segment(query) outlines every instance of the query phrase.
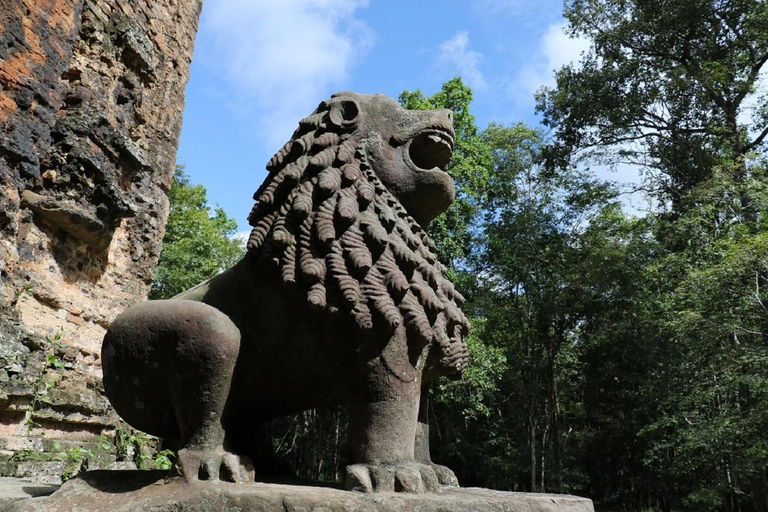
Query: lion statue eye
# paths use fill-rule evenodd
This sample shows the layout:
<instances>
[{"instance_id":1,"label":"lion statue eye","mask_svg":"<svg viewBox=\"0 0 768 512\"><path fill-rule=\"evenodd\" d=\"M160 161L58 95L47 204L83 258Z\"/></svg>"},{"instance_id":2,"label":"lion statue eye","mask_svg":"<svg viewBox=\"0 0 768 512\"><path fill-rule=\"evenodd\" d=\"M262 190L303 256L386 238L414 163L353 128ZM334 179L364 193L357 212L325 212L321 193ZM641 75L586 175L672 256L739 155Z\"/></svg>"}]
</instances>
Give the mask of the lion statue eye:
<instances>
[{"instance_id":1,"label":"lion statue eye","mask_svg":"<svg viewBox=\"0 0 768 512\"><path fill-rule=\"evenodd\" d=\"M352 100L343 100L334 103L330 106L329 119L332 124L338 127L348 128L354 126L357 122L360 110L358 104Z\"/></svg>"}]
</instances>

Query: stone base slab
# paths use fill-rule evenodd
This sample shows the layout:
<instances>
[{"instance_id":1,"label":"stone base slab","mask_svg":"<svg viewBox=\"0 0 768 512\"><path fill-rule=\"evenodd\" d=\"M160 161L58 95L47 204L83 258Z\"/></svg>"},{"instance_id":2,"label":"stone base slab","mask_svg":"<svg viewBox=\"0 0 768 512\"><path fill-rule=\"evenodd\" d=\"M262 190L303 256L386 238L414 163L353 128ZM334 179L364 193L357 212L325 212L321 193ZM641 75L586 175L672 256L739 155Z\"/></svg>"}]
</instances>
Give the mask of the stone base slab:
<instances>
[{"instance_id":1,"label":"stone base slab","mask_svg":"<svg viewBox=\"0 0 768 512\"><path fill-rule=\"evenodd\" d=\"M394 494L367 494L342 490L334 487L316 487L265 483L239 484L204 482L190 485L180 478L166 478L167 473L155 471L92 471L66 483L51 496L30 499L14 503L11 510L16 512L134 512L150 510L154 512L244 512L248 511L323 512L359 511L364 512L394 511L407 512L595 512L591 500L573 496L548 494L514 493L475 488L445 488L440 493L416 495Z\"/></svg>"}]
</instances>

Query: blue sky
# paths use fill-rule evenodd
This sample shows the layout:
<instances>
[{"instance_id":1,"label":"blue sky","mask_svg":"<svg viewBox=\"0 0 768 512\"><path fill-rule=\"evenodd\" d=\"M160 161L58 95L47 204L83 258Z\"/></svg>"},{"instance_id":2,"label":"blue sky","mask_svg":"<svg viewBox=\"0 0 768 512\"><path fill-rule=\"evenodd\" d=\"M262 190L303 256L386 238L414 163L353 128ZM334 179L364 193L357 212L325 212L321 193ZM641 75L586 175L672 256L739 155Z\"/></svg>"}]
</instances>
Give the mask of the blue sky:
<instances>
[{"instance_id":1,"label":"blue sky","mask_svg":"<svg viewBox=\"0 0 768 512\"><path fill-rule=\"evenodd\" d=\"M442 1L366 0L205 0L187 92L178 162L184 164L193 182L206 186L210 203L217 204L238 221L239 230L248 230L246 218L253 204L252 195L265 176L265 164L290 136L299 119L310 113L321 101L340 89L396 96L404 90L421 89L427 96L439 90L442 83L458 75L476 92L472 110L481 129L492 121L508 124L524 121L535 126L533 93L543 85L552 85L552 70L577 58L588 45L563 34L562 0L446 0Z\"/></svg>"}]
</instances>

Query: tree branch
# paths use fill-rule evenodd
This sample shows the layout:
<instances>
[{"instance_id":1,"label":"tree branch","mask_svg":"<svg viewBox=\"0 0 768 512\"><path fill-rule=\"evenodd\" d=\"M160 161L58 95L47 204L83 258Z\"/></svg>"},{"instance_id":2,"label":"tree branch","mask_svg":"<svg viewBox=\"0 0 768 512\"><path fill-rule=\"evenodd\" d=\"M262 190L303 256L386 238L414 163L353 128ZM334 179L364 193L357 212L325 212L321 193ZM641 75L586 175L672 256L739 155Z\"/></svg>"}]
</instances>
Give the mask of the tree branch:
<instances>
[{"instance_id":1,"label":"tree branch","mask_svg":"<svg viewBox=\"0 0 768 512\"><path fill-rule=\"evenodd\" d=\"M758 136L756 139L749 143L744 145L742 149L742 153L746 153L755 147L761 144L768 134L768 127L766 127Z\"/></svg>"}]
</instances>

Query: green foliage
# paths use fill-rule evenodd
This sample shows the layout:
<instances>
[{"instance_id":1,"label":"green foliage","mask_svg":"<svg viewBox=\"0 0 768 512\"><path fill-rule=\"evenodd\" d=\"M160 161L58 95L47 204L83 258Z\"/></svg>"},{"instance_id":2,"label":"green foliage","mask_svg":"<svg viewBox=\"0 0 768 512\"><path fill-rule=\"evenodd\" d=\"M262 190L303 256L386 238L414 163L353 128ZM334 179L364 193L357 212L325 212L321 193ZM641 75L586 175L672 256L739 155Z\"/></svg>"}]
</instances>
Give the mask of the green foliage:
<instances>
[{"instance_id":1,"label":"green foliage","mask_svg":"<svg viewBox=\"0 0 768 512\"><path fill-rule=\"evenodd\" d=\"M106 434L102 433L99 437L98 443L99 442L100 443L99 447L101 451L107 452L111 452L113 449L113 445L110 441L106 435Z\"/></svg>"},{"instance_id":2,"label":"green foliage","mask_svg":"<svg viewBox=\"0 0 768 512\"><path fill-rule=\"evenodd\" d=\"M482 134L483 141L492 149L493 168L487 188L487 199L483 207L482 242L474 260L481 285L472 307L487 320L484 340L492 346L503 348L509 367L502 384L503 394L508 397L502 409L507 417L520 416L515 438L503 441L518 443L518 451L508 453L512 480L506 486L521 490L574 490L565 479L565 461L577 447L573 440L581 415L578 383L580 378L577 348L578 330L583 322L580 253L585 248L578 246L591 222L606 210L615 210L615 191L608 185L581 171L566 168L554 173L539 165L545 140L539 131L519 124L507 127L492 124Z\"/></svg>"},{"instance_id":3,"label":"green foliage","mask_svg":"<svg viewBox=\"0 0 768 512\"><path fill-rule=\"evenodd\" d=\"M17 462L32 461L45 460L43 452L41 452L32 448L25 448L15 451L8 461L13 462Z\"/></svg>"},{"instance_id":4,"label":"green foliage","mask_svg":"<svg viewBox=\"0 0 768 512\"><path fill-rule=\"evenodd\" d=\"M87 470L88 465L88 461L94 459L94 454L89 450L78 447L72 447L65 451L60 451L57 455L57 459L65 463L65 468L61 475L62 483L67 481L81 471ZM61 450L61 446L58 446L57 450Z\"/></svg>"},{"instance_id":5,"label":"green foliage","mask_svg":"<svg viewBox=\"0 0 768 512\"><path fill-rule=\"evenodd\" d=\"M122 421L117 427L115 431L114 442L116 456L118 460L133 461L142 450L147 443L148 436L142 432L133 429Z\"/></svg>"},{"instance_id":6,"label":"green foliage","mask_svg":"<svg viewBox=\"0 0 768 512\"><path fill-rule=\"evenodd\" d=\"M767 451L762 434L768 426L765 408L768 383L763 369L768 353L764 336L768 312L763 308L766 252L766 230L752 228L733 212L740 201L728 192L734 189L728 175L716 174L686 195L686 212L671 219L665 215L632 220L608 209L592 221L580 240L579 306L584 316L577 329L584 387L582 391L585 419L583 463L589 483L588 492L601 506L615 509L750 510L750 502L760 499ZM753 195L754 204L764 204L765 198Z\"/></svg>"},{"instance_id":7,"label":"green foliage","mask_svg":"<svg viewBox=\"0 0 768 512\"><path fill-rule=\"evenodd\" d=\"M64 344L61 340L63 336L63 329L56 333L53 337L45 337L48 344L46 352L46 362L56 369L63 369L64 367L63 361L60 360L57 354L64 346Z\"/></svg>"},{"instance_id":8,"label":"green foliage","mask_svg":"<svg viewBox=\"0 0 768 512\"><path fill-rule=\"evenodd\" d=\"M28 412L25 424L28 430L33 430L41 425L34 420L34 415L42 404L50 404L51 402L48 396L49 391L54 387L57 380L56 374L49 374L50 369L59 370L64 370L64 364L59 356L59 352L64 348L65 344L62 340L64 332L63 327L52 336L45 336L44 356L47 366L31 384L34 391L31 402L27 407Z\"/></svg>"},{"instance_id":9,"label":"green foliage","mask_svg":"<svg viewBox=\"0 0 768 512\"><path fill-rule=\"evenodd\" d=\"M768 10L762 0L727 2L715 0L685 0L673 2L598 0L573 0L566 3L565 13L571 35L590 38L591 50L578 64L566 66L556 73L556 88L539 91L537 109L544 114L544 123L556 129L557 144L550 147L550 164L561 166L582 150L592 157L605 158L610 162L632 162L653 171L648 180L661 199L676 205L682 194L711 177L713 169L726 158L738 164L733 167L735 177L746 175L743 159L751 152L762 147L768 130L768 109L756 108L747 124L748 98L754 94L760 72L768 57L768 33L765 29Z\"/></svg>"},{"instance_id":10,"label":"green foliage","mask_svg":"<svg viewBox=\"0 0 768 512\"><path fill-rule=\"evenodd\" d=\"M452 251L468 302L464 310L473 316L472 361L464 382L439 382L432 418L434 459L453 468L463 483L515 490L552 490L588 494L603 508L631 510L766 510L768 497L766 432L768 428L767 328L768 194L765 151L765 109L760 108L748 125L738 113L754 85L753 66L765 63L762 33L749 40L757 19L767 22L765 10L752 1L709 8L707 2L654 3L586 1L568 3L572 32L592 37L594 47L581 64L560 70L556 90L541 92L538 105L556 131L552 140L525 125L490 126L476 136L492 163L467 201L474 210L463 225L471 236L453 238L466 248ZM615 187L595 179L583 164L594 162L641 162L649 171L647 184L665 204L662 212L637 219L622 213ZM415 92L401 99L414 104L427 103L423 95ZM685 54L685 44L703 63L699 70ZM700 26L716 27L715 37Z\"/></svg>"},{"instance_id":11,"label":"green foliage","mask_svg":"<svg viewBox=\"0 0 768 512\"><path fill-rule=\"evenodd\" d=\"M480 340L484 340L486 320L477 318L471 321L472 329L467 341L472 358L461 380L452 381L445 379L440 380L434 393L434 401L437 407L444 406L458 411L463 421L471 421L490 417L493 413L492 407L494 395L499 391L498 384L503 375L508 369L507 360L502 348L486 345Z\"/></svg>"},{"instance_id":12,"label":"green foliage","mask_svg":"<svg viewBox=\"0 0 768 512\"><path fill-rule=\"evenodd\" d=\"M242 242L230 238L237 230L237 223L225 214L222 208L218 207L212 210L207 204L206 189L200 185L192 185L182 166L177 166L169 196L170 202L170 210L159 263L155 270L155 277L150 294L151 299L170 298L234 265L243 256L244 250Z\"/></svg>"},{"instance_id":13,"label":"green foliage","mask_svg":"<svg viewBox=\"0 0 768 512\"><path fill-rule=\"evenodd\" d=\"M583 370L586 425L584 465L594 500L616 509L768 510L768 452L762 433L768 429L766 410L767 309L763 306L766 275L766 137L768 133L768 111L756 88L768 57L768 12L765 2L754 0L731 2L688 0L674 3L606 0L575 0L565 3L570 33L591 39L591 49L580 63L559 70L556 88L538 93L538 108L556 136L544 153L548 170L562 168L570 162L634 163L646 169L646 188L661 198L662 211L639 220L623 219L609 211L593 220L580 238L579 253L591 246L599 268L580 270L581 294L576 298L583 315L576 331Z\"/></svg>"},{"instance_id":14,"label":"green foliage","mask_svg":"<svg viewBox=\"0 0 768 512\"><path fill-rule=\"evenodd\" d=\"M173 460L175 457L174 451L166 449L157 452L154 458L153 463L154 469L170 471L173 466Z\"/></svg>"},{"instance_id":15,"label":"green foliage","mask_svg":"<svg viewBox=\"0 0 768 512\"><path fill-rule=\"evenodd\" d=\"M513 466L518 456L520 444L515 437L516 430L503 427L515 416L510 413L509 402L503 382L511 368L503 347L488 346L484 341L488 333L486 319L473 319L471 335L467 340L471 354L470 363L462 380L453 381L441 378L431 391L432 401L430 420L432 459L453 468L463 486L488 486L494 488L515 488Z\"/></svg>"},{"instance_id":16,"label":"green foliage","mask_svg":"<svg viewBox=\"0 0 768 512\"><path fill-rule=\"evenodd\" d=\"M151 440L147 434L133 429L125 423L120 423L116 429L114 439L115 451L117 460L128 461L133 461L138 469L146 469L148 456L146 452Z\"/></svg>"},{"instance_id":17,"label":"green foliage","mask_svg":"<svg viewBox=\"0 0 768 512\"><path fill-rule=\"evenodd\" d=\"M134 429L122 422L116 427L113 443L117 460L134 462L139 470L156 469L169 470L173 467L174 451L167 449L160 449L160 440L145 433Z\"/></svg>"},{"instance_id":18,"label":"green foliage","mask_svg":"<svg viewBox=\"0 0 768 512\"><path fill-rule=\"evenodd\" d=\"M692 509L730 507L746 501L751 494L761 492L768 455L768 447L762 434L768 427L768 380L764 371L768 356L768 311L765 307L768 272L768 231L750 225L733 212L731 194L733 183L728 174L716 174L684 198L693 203L676 221L662 223L667 240L688 237L685 245L658 258L647 270L665 278L665 286L657 291L657 328L670 345L667 351L664 378L669 383L664 393L656 396L658 412L641 432L652 441L645 462L664 468L667 477L677 483L676 497L682 505ZM764 204L765 197L754 196L755 204Z\"/></svg>"}]
</instances>

